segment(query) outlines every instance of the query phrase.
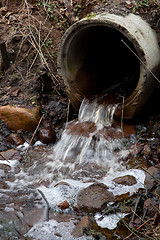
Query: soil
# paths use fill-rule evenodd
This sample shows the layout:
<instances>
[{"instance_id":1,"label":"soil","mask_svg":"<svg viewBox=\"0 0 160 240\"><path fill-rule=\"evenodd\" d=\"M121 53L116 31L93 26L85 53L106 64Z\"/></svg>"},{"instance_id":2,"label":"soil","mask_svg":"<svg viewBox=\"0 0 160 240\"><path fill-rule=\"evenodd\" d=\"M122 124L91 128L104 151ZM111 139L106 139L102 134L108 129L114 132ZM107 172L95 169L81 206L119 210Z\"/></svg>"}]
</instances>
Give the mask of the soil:
<instances>
[{"instance_id":1,"label":"soil","mask_svg":"<svg viewBox=\"0 0 160 240\"><path fill-rule=\"evenodd\" d=\"M45 118L52 122L53 126L58 129L57 132L63 127L66 121L76 117L71 104L69 114L67 114L68 99L66 95L63 80L57 73L57 69L56 65L58 48L62 36L68 27L91 12L106 12L124 15L130 13L134 13L142 16L147 21L148 21L157 34L159 43L160 43L160 5L154 1L133 1L122 1L117 0L105 1L98 0L96 1L82 0L66 1L60 0L56 1L30 0L15 0L13 1L9 0L7 1L0 1L0 46L1 50L0 59L0 104L5 105L9 104L30 107L34 105L39 105L40 113L45 115ZM6 150L9 145L5 138L11 133L7 129L4 123L1 122L0 137L1 145L0 150ZM150 2L149 7L146 3Z\"/></svg>"},{"instance_id":2,"label":"soil","mask_svg":"<svg viewBox=\"0 0 160 240\"><path fill-rule=\"evenodd\" d=\"M35 1L33 0L10 0L6 1L0 0L0 92L0 103L2 106L8 104L26 107L38 106L40 110L40 115L44 114L45 118L52 123L58 136L63 129L66 121L76 118L77 114L73 109L68 100L65 90L63 79L57 73L57 64L56 66L58 48L61 38L68 27L75 22L92 12L107 12L117 14L125 15L129 13L134 13L141 16L146 20L157 33L158 41L160 46L160 5L159 1L135 1L131 0L127 1L121 0L97 0L93 1L87 0L55 0L46 1L40 0ZM158 144L160 146L160 126L159 122L160 118L160 111L158 103L159 89L158 89L151 101L146 107L147 111L146 117L144 119L145 108L142 114L135 121L143 123L147 130L142 134L143 138L142 141L145 146L145 140L148 144L147 136L156 135L157 143L150 142L153 158L149 165L154 165L159 163L156 153ZM6 124L0 119L0 151L7 150L15 146L7 141L8 137L13 131L8 130ZM33 132L23 134L26 139L32 136ZM149 231L150 237L157 233L155 229L155 233Z\"/></svg>"}]
</instances>

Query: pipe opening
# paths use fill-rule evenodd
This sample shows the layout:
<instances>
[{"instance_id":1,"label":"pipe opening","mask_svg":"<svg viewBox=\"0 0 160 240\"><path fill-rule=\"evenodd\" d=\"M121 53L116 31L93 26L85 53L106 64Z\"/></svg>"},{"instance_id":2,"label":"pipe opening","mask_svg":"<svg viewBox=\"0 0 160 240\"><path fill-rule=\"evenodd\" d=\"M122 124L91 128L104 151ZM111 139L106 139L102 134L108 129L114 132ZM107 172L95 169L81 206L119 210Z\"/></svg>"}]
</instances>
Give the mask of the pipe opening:
<instances>
[{"instance_id":1,"label":"pipe opening","mask_svg":"<svg viewBox=\"0 0 160 240\"><path fill-rule=\"evenodd\" d=\"M132 42L127 39L122 33L115 29L107 26L97 25L90 26L85 26L85 28L78 30L76 34L70 44L68 49L67 56L67 67L74 83L75 87L80 94L86 97L102 93L110 92L114 91L114 93L116 92L117 97L123 96L128 97L135 89L137 85L139 79L140 69L140 65L139 61L135 55L125 45L122 40L137 54L136 50Z\"/></svg>"}]
</instances>

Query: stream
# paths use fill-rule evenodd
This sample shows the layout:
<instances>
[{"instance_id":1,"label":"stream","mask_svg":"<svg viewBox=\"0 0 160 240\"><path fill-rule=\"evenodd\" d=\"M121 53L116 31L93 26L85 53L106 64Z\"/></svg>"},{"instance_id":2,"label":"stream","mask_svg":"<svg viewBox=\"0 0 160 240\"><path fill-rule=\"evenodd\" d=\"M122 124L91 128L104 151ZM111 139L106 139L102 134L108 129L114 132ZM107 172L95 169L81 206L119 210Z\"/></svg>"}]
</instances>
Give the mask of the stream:
<instances>
[{"instance_id":1,"label":"stream","mask_svg":"<svg viewBox=\"0 0 160 240\"><path fill-rule=\"evenodd\" d=\"M29 152L25 162L21 163L16 159L9 161L0 161L3 166L0 170L0 175L3 182L0 193L1 202L0 207L2 213L0 220L0 236L4 239L19 239L25 237L25 239L54 240L60 239L64 240L75 239L84 240L97 239L89 234L81 236L76 235L74 231L75 227L82 217L92 215L92 220L100 228L111 232L116 228L119 221L127 216L129 213L121 211L109 213L106 213L106 209L114 206L120 196L127 194L128 198L144 187L145 174L142 170L133 168L128 164L127 159L131 153L130 147L136 143L136 137L134 134L124 137L123 125L118 125L113 118L114 113L117 105L101 103L96 99L92 101L84 99L79 110L78 118L66 124L60 140L52 147L44 145L38 142ZM17 146L23 156L27 145ZM60 207L59 203L68 202L68 207ZM107 193L108 199L103 200L100 196ZM124 184L124 177L132 181ZM105 189L101 192L99 188L101 185ZM95 196L94 197L92 189L94 189Z\"/></svg>"}]
</instances>

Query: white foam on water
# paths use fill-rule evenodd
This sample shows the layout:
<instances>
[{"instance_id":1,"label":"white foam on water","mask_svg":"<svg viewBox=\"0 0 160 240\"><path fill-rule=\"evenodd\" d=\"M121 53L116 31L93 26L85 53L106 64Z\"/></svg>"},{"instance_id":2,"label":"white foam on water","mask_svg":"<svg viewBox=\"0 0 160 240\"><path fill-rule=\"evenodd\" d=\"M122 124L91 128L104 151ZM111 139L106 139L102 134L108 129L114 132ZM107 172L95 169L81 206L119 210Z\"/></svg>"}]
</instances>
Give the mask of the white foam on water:
<instances>
[{"instance_id":1,"label":"white foam on water","mask_svg":"<svg viewBox=\"0 0 160 240\"><path fill-rule=\"evenodd\" d=\"M100 182L104 183L105 184L109 187L109 191L110 191L115 195L121 195L127 193L129 193L131 196L134 192L135 194L140 188L144 188L145 175L144 171L143 171L139 169L130 169L128 170L121 171L119 172L115 172L112 174L107 174ZM136 184L130 185L132 186L126 185L118 184L113 181L116 178L125 176L129 175L135 177L136 181L137 181Z\"/></svg>"},{"instance_id":2,"label":"white foam on water","mask_svg":"<svg viewBox=\"0 0 160 240\"><path fill-rule=\"evenodd\" d=\"M26 150L28 148L29 144L28 142L24 142L24 143L16 147L19 149Z\"/></svg>"},{"instance_id":3,"label":"white foam on water","mask_svg":"<svg viewBox=\"0 0 160 240\"><path fill-rule=\"evenodd\" d=\"M73 221L67 222L61 222L59 223L55 220L50 220L47 222L39 223L37 224L29 230L29 232L24 236L27 237L31 237L37 240L50 240L52 239L57 240L61 239L62 240L73 240L75 239L71 234L75 226ZM81 236L83 237L76 238L76 240L92 240L93 238L85 236Z\"/></svg>"},{"instance_id":4,"label":"white foam on water","mask_svg":"<svg viewBox=\"0 0 160 240\"><path fill-rule=\"evenodd\" d=\"M17 160L0 160L0 164L4 164L10 166L12 170L13 169L14 171L14 167L18 165L19 163L19 161Z\"/></svg>"},{"instance_id":5,"label":"white foam on water","mask_svg":"<svg viewBox=\"0 0 160 240\"><path fill-rule=\"evenodd\" d=\"M76 124L84 122L91 122L95 124L96 128L95 132L90 132L88 137L76 134L73 132L68 133L68 129L64 130L61 137L60 141L54 146L53 154L49 156L53 161L49 163L56 173L60 178L65 178L73 174L78 169L83 169L86 164L90 163L94 163L112 173L118 171L126 170L121 159L125 158L129 155L129 151L125 148L123 139L118 139L108 136L106 140L103 135L103 131L104 127L108 127L112 130L113 116L116 109L117 105L98 104L96 100L90 103L86 98L82 103L80 108L78 117L78 121L71 124ZM133 142L136 140L133 136L127 141ZM119 132L123 131L119 128L113 130Z\"/></svg>"},{"instance_id":6,"label":"white foam on water","mask_svg":"<svg viewBox=\"0 0 160 240\"><path fill-rule=\"evenodd\" d=\"M123 219L127 214L123 213L119 213L107 215L108 216L103 216L99 213L98 212L95 216L96 223L102 228L109 228L107 229L112 230L116 228L119 221Z\"/></svg>"}]
</instances>

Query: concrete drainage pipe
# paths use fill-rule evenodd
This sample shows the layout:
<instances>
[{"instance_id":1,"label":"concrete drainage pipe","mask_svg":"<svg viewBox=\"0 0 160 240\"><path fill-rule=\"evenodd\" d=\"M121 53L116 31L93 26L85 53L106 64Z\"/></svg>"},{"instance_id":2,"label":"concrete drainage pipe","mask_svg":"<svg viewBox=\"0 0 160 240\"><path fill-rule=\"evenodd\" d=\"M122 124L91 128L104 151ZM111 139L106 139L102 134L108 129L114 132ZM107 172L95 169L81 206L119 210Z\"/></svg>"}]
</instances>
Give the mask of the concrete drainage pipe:
<instances>
[{"instance_id":1,"label":"concrete drainage pipe","mask_svg":"<svg viewBox=\"0 0 160 240\"><path fill-rule=\"evenodd\" d=\"M156 35L149 25L137 15L131 14L125 17L111 14L100 14L89 18L85 18L72 25L66 32L62 38L59 49L58 58L58 71L63 77L67 90L68 95L74 108L78 110L78 109L83 98L92 95L96 95L102 92L118 87L125 97L124 106L124 118L129 119L134 117L142 108L152 93L154 89L156 81L154 75L158 76L158 72L160 68L160 50L157 41ZM122 109L122 97L115 113L116 117L120 117Z\"/></svg>"}]
</instances>

